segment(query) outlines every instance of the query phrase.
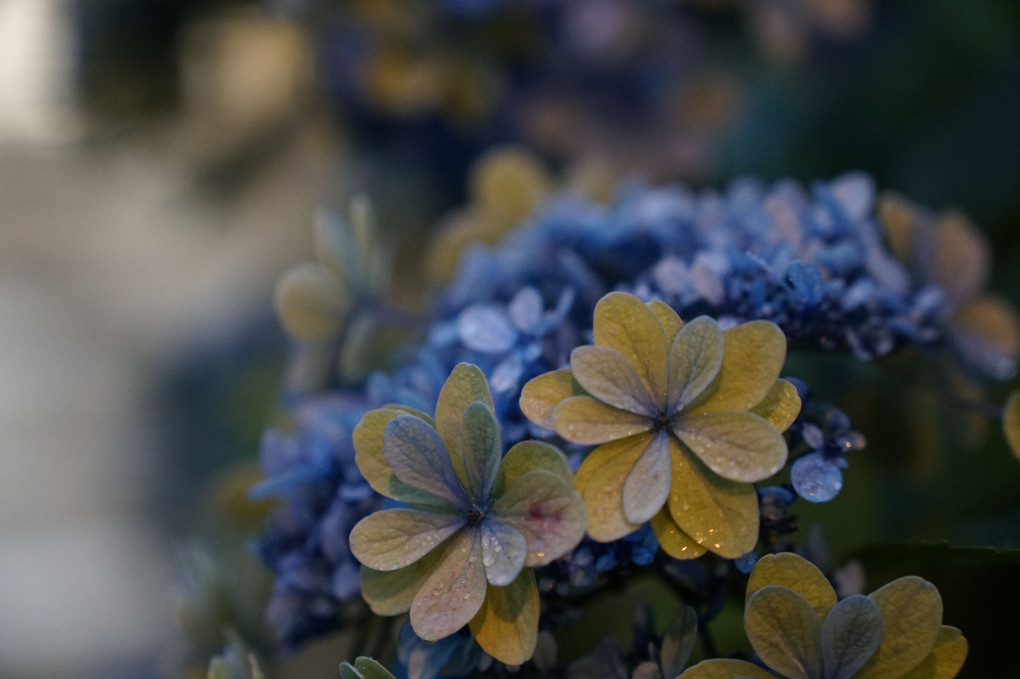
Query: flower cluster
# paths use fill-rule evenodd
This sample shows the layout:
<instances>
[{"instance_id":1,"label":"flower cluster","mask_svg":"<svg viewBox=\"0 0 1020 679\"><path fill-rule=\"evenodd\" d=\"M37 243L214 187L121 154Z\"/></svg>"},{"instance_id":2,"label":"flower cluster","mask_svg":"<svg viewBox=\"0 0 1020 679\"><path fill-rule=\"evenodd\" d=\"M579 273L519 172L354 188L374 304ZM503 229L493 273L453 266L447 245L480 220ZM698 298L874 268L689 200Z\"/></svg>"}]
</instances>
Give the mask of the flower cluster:
<instances>
[{"instance_id":1,"label":"flower cluster","mask_svg":"<svg viewBox=\"0 0 1020 679\"><path fill-rule=\"evenodd\" d=\"M350 552L347 536L360 519L381 506L381 500L356 469L352 433L367 408L355 397L326 396L306 402L294 410L292 432L269 429L262 438L261 461L266 478L251 490L254 498L277 498L281 504L274 514L268 531L259 542L258 550L263 562L277 575L266 616L278 639L292 647L335 627L341 605L360 597L359 565Z\"/></svg>"},{"instance_id":2,"label":"flower cluster","mask_svg":"<svg viewBox=\"0 0 1020 679\"><path fill-rule=\"evenodd\" d=\"M855 173L806 189L786 180L769 187L741 180L722 193L628 185L610 205L568 194L552 199L492 246L465 246L452 281L437 290L434 310L417 329L424 341L406 348L407 361L390 371L372 373L356 398L317 397L308 401L294 436L267 435L263 465L269 477L260 492L272 490L284 500L261 546L278 579L271 614L280 637L293 643L336 624L345 598L361 596L379 616L411 612L404 654L440 664L477 642L487 654L512 665L528 659L538 644L540 601L568 610L572 596L598 587L615 569L661 567L664 572L708 552L735 564L706 559L712 577L750 571L758 553L787 548L785 539L759 547L761 530L791 535L794 524L787 508L797 495L811 502L829 502L842 488L846 454L865 443L843 411L812 400L803 381L779 378L789 349L841 351L867 361L902 347L948 347L952 317L945 313L946 290L906 266L886 247L871 179ZM557 504L556 524L534 532L527 522L548 518L539 504ZM755 486L788 467L791 486ZM333 431L337 438L320 447L321 431Z\"/></svg>"}]
</instances>

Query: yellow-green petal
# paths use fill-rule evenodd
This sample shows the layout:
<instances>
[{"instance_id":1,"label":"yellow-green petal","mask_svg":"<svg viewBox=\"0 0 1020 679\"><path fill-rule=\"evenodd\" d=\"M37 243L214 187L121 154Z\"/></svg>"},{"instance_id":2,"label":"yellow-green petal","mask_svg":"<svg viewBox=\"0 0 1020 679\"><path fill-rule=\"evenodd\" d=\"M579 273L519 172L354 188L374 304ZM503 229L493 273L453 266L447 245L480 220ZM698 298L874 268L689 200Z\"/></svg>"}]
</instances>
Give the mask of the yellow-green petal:
<instances>
[{"instance_id":1,"label":"yellow-green petal","mask_svg":"<svg viewBox=\"0 0 1020 679\"><path fill-rule=\"evenodd\" d=\"M769 585L777 585L790 588L802 595L811 605L822 622L837 602L836 593L829 582L819 569L810 562L795 554L787 552L773 555L767 555L760 558L753 569L748 581L746 597L749 598L762 587Z\"/></svg>"},{"instance_id":2,"label":"yellow-green petal","mask_svg":"<svg viewBox=\"0 0 1020 679\"><path fill-rule=\"evenodd\" d=\"M801 409L801 401L794 385L785 380L779 379L774 382L772 387L761 402L755 405L750 411L772 423L780 433L785 432L796 419Z\"/></svg>"},{"instance_id":3,"label":"yellow-green petal","mask_svg":"<svg viewBox=\"0 0 1020 679\"><path fill-rule=\"evenodd\" d=\"M574 476L573 486L582 496L588 481L597 469L622 451L627 450L638 443L630 438L626 438L608 442L599 446L588 453ZM642 446L647 445L654 435L647 432L639 434L631 438L639 438L643 441Z\"/></svg>"},{"instance_id":4,"label":"yellow-green petal","mask_svg":"<svg viewBox=\"0 0 1020 679\"><path fill-rule=\"evenodd\" d=\"M463 485L467 486L466 473L463 468L460 447L460 436L462 416L467 407L476 400L494 409L492 398L485 376L476 365L461 362L454 368L441 389L437 401L435 420L435 428L445 443L457 475Z\"/></svg>"},{"instance_id":5,"label":"yellow-green petal","mask_svg":"<svg viewBox=\"0 0 1020 679\"><path fill-rule=\"evenodd\" d=\"M495 484L502 460L502 444L499 425L491 408L480 402L474 402L464 410L461 427L461 447L462 463L467 483L465 489L471 502L481 504L487 502Z\"/></svg>"},{"instance_id":6,"label":"yellow-green petal","mask_svg":"<svg viewBox=\"0 0 1020 679\"><path fill-rule=\"evenodd\" d=\"M343 661L340 665L340 675L341 679L395 679L393 675L374 659L362 656L357 658L353 666L349 663Z\"/></svg>"},{"instance_id":7,"label":"yellow-green petal","mask_svg":"<svg viewBox=\"0 0 1020 679\"><path fill-rule=\"evenodd\" d=\"M673 519L682 530L702 546L726 558L736 558L752 550L757 542L759 522L757 495L752 484L729 481L712 472L692 453L681 448L679 443L671 436L672 485L668 505Z\"/></svg>"},{"instance_id":8,"label":"yellow-green petal","mask_svg":"<svg viewBox=\"0 0 1020 679\"><path fill-rule=\"evenodd\" d=\"M512 526L494 519L486 519L480 524L482 555L482 561L489 584L501 587L507 585L515 579L523 568L528 554L528 544L523 534Z\"/></svg>"},{"instance_id":9,"label":"yellow-green petal","mask_svg":"<svg viewBox=\"0 0 1020 679\"><path fill-rule=\"evenodd\" d=\"M573 479L568 461L565 455L555 446L538 441L529 440L517 443L505 454L494 494L500 496L512 482L525 473L536 470L548 471L558 476L571 485Z\"/></svg>"},{"instance_id":10,"label":"yellow-green petal","mask_svg":"<svg viewBox=\"0 0 1020 679\"><path fill-rule=\"evenodd\" d=\"M697 614L691 606L681 604L678 609L668 623L663 633L660 654L660 661L661 677L668 679L678 676L686 665L697 640L698 625Z\"/></svg>"},{"instance_id":11,"label":"yellow-green petal","mask_svg":"<svg viewBox=\"0 0 1020 679\"><path fill-rule=\"evenodd\" d=\"M492 519L509 525L520 531L526 540L528 553L525 563L526 567L544 565L565 554L575 547L584 536L587 520L584 506L579 495L565 479L553 473L542 470L534 470L521 475L510 484L504 494L493 504L491 512Z\"/></svg>"},{"instance_id":12,"label":"yellow-green petal","mask_svg":"<svg viewBox=\"0 0 1020 679\"><path fill-rule=\"evenodd\" d=\"M356 452L355 461L363 476L374 490L384 496L415 504L428 504L438 502L440 499L405 485L395 477L383 454L383 437L386 426L396 417L403 414L411 414L431 425L431 419L423 413L398 406L389 406L385 408L373 410L365 414L353 431L352 440Z\"/></svg>"},{"instance_id":13,"label":"yellow-green petal","mask_svg":"<svg viewBox=\"0 0 1020 679\"><path fill-rule=\"evenodd\" d=\"M613 292L606 295L596 304L593 321L594 340L597 345L614 349L624 355L631 364L657 403L664 403L666 395L666 375L664 369L667 363L669 346L663 326L655 312L634 296L620 292Z\"/></svg>"},{"instance_id":14,"label":"yellow-green petal","mask_svg":"<svg viewBox=\"0 0 1020 679\"><path fill-rule=\"evenodd\" d=\"M587 476L582 495L588 518L588 533L591 538L600 542L610 542L621 538L638 529L640 525L627 520L623 507L623 487L628 474L652 440L652 435L630 437L621 443L612 456L607 456L602 463Z\"/></svg>"},{"instance_id":15,"label":"yellow-green petal","mask_svg":"<svg viewBox=\"0 0 1020 679\"><path fill-rule=\"evenodd\" d=\"M722 364L724 343L722 332L715 320L705 316L701 316L684 325L673 341L669 351L668 366L668 385L666 405L666 411L672 413L682 409L695 400L711 383L718 373Z\"/></svg>"},{"instance_id":16,"label":"yellow-green petal","mask_svg":"<svg viewBox=\"0 0 1020 679\"><path fill-rule=\"evenodd\" d=\"M671 482L670 463L669 434L661 430L651 440L626 477L622 492L622 504L624 515L629 523L640 524L650 519L664 506L669 495Z\"/></svg>"},{"instance_id":17,"label":"yellow-green petal","mask_svg":"<svg viewBox=\"0 0 1020 679\"><path fill-rule=\"evenodd\" d=\"M1020 460L1020 389L1011 394L1006 403L1003 414L1003 427L1006 438L1014 455Z\"/></svg>"},{"instance_id":18,"label":"yellow-green petal","mask_svg":"<svg viewBox=\"0 0 1020 679\"><path fill-rule=\"evenodd\" d=\"M688 560L700 557L708 551L682 530L673 519L667 507L663 507L650 521L652 529L658 540L660 546L665 553L678 560Z\"/></svg>"},{"instance_id":19,"label":"yellow-green petal","mask_svg":"<svg viewBox=\"0 0 1020 679\"><path fill-rule=\"evenodd\" d=\"M410 622L416 634L425 641L436 641L452 634L467 624L480 608L484 600L487 584L482 558L479 530L469 529L460 534L415 595L410 608Z\"/></svg>"},{"instance_id":20,"label":"yellow-green petal","mask_svg":"<svg viewBox=\"0 0 1020 679\"><path fill-rule=\"evenodd\" d=\"M373 612L381 616L390 616L405 613L410 609L414 597L439 562L444 558L455 538L451 538L448 542L433 550L417 561L401 569L388 571L379 571L362 566L360 573L362 596Z\"/></svg>"},{"instance_id":21,"label":"yellow-green petal","mask_svg":"<svg viewBox=\"0 0 1020 679\"><path fill-rule=\"evenodd\" d=\"M683 416L673 424L671 431L715 473L731 481L751 483L765 479L783 467L788 455L787 445L783 437L770 422L752 413L739 411L723 411L693 416Z\"/></svg>"},{"instance_id":22,"label":"yellow-green petal","mask_svg":"<svg viewBox=\"0 0 1020 679\"><path fill-rule=\"evenodd\" d=\"M745 630L752 646L764 663L789 679L821 679L821 626L812 606L804 597L789 588L769 584L747 600L744 617Z\"/></svg>"},{"instance_id":23,"label":"yellow-green petal","mask_svg":"<svg viewBox=\"0 0 1020 679\"><path fill-rule=\"evenodd\" d=\"M957 628L943 625L940 629L934 648L922 663L904 675L901 679L951 679L957 675L962 668L968 652L968 642Z\"/></svg>"},{"instance_id":24,"label":"yellow-green petal","mask_svg":"<svg viewBox=\"0 0 1020 679\"><path fill-rule=\"evenodd\" d=\"M505 587L489 587L485 596L484 604L470 621L470 629L477 642L485 652L501 662L511 665L521 665L534 655L538 634L539 608L539 595L533 569L523 569L512 583Z\"/></svg>"},{"instance_id":25,"label":"yellow-green petal","mask_svg":"<svg viewBox=\"0 0 1020 679\"><path fill-rule=\"evenodd\" d=\"M941 627L942 611L941 597L933 584L915 576L906 576L896 580L868 595L881 609L883 620L883 638L876 653L854 679L897 679L921 663L933 649Z\"/></svg>"},{"instance_id":26,"label":"yellow-green petal","mask_svg":"<svg viewBox=\"0 0 1020 679\"><path fill-rule=\"evenodd\" d=\"M753 679L774 679L773 675L746 661L736 660L713 659L702 661L687 670L676 679L742 679L746 677Z\"/></svg>"},{"instance_id":27,"label":"yellow-green petal","mask_svg":"<svg viewBox=\"0 0 1020 679\"><path fill-rule=\"evenodd\" d=\"M728 410L748 410L763 400L771 389L782 368L786 353L786 338L777 325L766 321L753 321L739 325L724 332L724 355L722 365L716 378L696 405L692 406L692 415Z\"/></svg>"},{"instance_id":28,"label":"yellow-green petal","mask_svg":"<svg viewBox=\"0 0 1020 679\"><path fill-rule=\"evenodd\" d=\"M426 512L410 509L396 508L376 512L364 518L355 525L349 536L349 544L352 554L364 565L376 570L389 571L400 569L416 561L435 548L465 525L467 520L461 515Z\"/></svg>"},{"instance_id":29,"label":"yellow-green petal","mask_svg":"<svg viewBox=\"0 0 1020 679\"><path fill-rule=\"evenodd\" d=\"M589 396L577 396L564 400L554 411L555 431L565 439L574 443L593 445L623 438L650 430L653 424L649 418L609 406Z\"/></svg>"},{"instance_id":30,"label":"yellow-green petal","mask_svg":"<svg viewBox=\"0 0 1020 679\"><path fill-rule=\"evenodd\" d=\"M652 395L629 361L616 349L598 346L584 346L573 349L570 358L571 372L579 384L595 398L614 407L646 416L654 416L659 410L657 399ZM659 368L664 371L665 363Z\"/></svg>"},{"instance_id":31,"label":"yellow-green petal","mask_svg":"<svg viewBox=\"0 0 1020 679\"><path fill-rule=\"evenodd\" d=\"M388 465L399 481L411 487L441 498L449 504L451 510L457 508L466 509L470 508L462 483L454 469L450 454L436 430L420 419L411 415L400 414L386 425L383 436L383 454Z\"/></svg>"},{"instance_id":32,"label":"yellow-green petal","mask_svg":"<svg viewBox=\"0 0 1020 679\"><path fill-rule=\"evenodd\" d=\"M306 263L287 271L277 284L274 295L274 307L281 322L288 334L300 340L310 342L322 342L330 339L338 333L351 303L343 282L328 269L318 264Z\"/></svg>"},{"instance_id":33,"label":"yellow-green petal","mask_svg":"<svg viewBox=\"0 0 1020 679\"><path fill-rule=\"evenodd\" d=\"M872 656L878 647L882 636L882 615L876 604L870 599L861 595L853 595L839 602L829 613L825 619L822 630L822 656L825 675L826 679L851 679L854 675Z\"/></svg>"},{"instance_id":34,"label":"yellow-green petal","mask_svg":"<svg viewBox=\"0 0 1020 679\"><path fill-rule=\"evenodd\" d=\"M555 409L562 401L573 396L583 395L584 391L574 379L570 369L565 369L546 373L534 378L524 385L519 401L519 405L523 414L535 424L550 431L554 431L555 425L553 414Z\"/></svg>"},{"instance_id":35,"label":"yellow-green petal","mask_svg":"<svg viewBox=\"0 0 1020 679\"><path fill-rule=\"evenodd\" d=\"M680 317L674 309L664 302L658 300L654 300L645 304L653 311L663 326L666 334L667 344L671 344L678 333L684 325Z\"/></svg>"}]
</instances>

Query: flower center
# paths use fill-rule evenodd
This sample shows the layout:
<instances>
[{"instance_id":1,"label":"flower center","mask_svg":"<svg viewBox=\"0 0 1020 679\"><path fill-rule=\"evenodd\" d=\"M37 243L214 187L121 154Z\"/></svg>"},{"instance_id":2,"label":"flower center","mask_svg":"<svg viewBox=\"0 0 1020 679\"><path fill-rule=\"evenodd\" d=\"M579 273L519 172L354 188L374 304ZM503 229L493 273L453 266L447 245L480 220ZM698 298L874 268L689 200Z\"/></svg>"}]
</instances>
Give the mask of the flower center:
<instances>
[{"instance_id":1,"label":"flower center","mask_svg":"<svg viewBox=\"0 0 1020 679\"><path fill-rule=\"evenodd\" d=\"M467 515L468 525L475 526L481 523L486 517L488 511L488 507L480 507L476 504Z\"/></svg>"}]
</instances>

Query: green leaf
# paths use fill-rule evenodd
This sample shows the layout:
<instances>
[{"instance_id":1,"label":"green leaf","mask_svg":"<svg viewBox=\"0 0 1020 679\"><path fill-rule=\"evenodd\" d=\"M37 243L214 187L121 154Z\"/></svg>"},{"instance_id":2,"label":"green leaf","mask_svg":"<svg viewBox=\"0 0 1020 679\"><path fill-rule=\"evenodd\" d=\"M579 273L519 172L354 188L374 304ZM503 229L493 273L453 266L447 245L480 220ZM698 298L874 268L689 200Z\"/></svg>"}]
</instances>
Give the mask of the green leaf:
<instances>
[{"instance_id":1,"label":"green leaf","mask_svg":"<svg viewBox=\"0 0 1020 679\"><path fill-rule=\"evenodd\" d=\"M361 581L362 596L375 614L382 616L398 615L407 612L410 608L414 597L456 540L452 539L427 554L419 560L401 569L389 571L378 571L362 566L360 575Z\"/></svg>"},{"instance_id":2,"label":"green leaf","mask_svg":"<svg viewBox=\"0 0 1020 679\"><path fill-rule=\"evenodd\" d=\"M492 519L486 519L480 524L482 555L482 561L489 584L500 587L507 585L515 579L523 567L529 551L527 541L520 531L508 524Z\"/></svg>"},{"instance_id":3,"label":"green leaf","mask_svg":"<svg viewBox=\"0 0 1020 679\"><path fill-rule=\"evenodd\" d=\"M628 521L623 509L623 489L627 476L653 439L653 434L640 434L597 448L598 456L593 453L582 464L579 470L577 483L584 482L581 493L587 513L588 525L587 530L590 537L598 542L608 542L616 540L636 530L640 525Z\"/></svg>"},{"instance_id":4,"label":"green leaf","mask_svg":"<svg viewBox=\"0 0 1020 679\"><path fill-rule=\"evenodd\" d=\"M663 506L669 497L671 480L669 433L660 430L648 444L627 475L622 490L622 508L627 521L634 524L640 524L652 518Z\"/></svg>"},{"instance_id":5,"label":"green leaf","mask_svg":"<svg viewBox=\"0 0 1020 679\"><path fill-rule=\"evenodd\" d=\"M669 352L668 365L668 390L665 410L670 413L676 412L694 401L711 383L718 373L722 364L724 352L723 334L715 320L705 316L701 316L683 326L673 341Z\"/></svg>"},{"instance_id":6,"label":"green leaf","mask_svg":"<svg viewBox=\"0 0 1020 679\"><path fill-rule=\"evenodd\" d=\"M589 396L577 396L564 400L555 410L554 415L556 432L565 439L574 443L593 445L619 439L650 430L653 424L649 418L609 406Z\"/></svg>"},{"instance_id":7,"label":"green leaf","mask_svg":"<svg viewBox=\"0 0 1020 679\"><path fill-rule=\"evenodd\" d=\"M659 300L653 300L645 305L654 312L666 332L667 345L671 344L682 327L684 323L674 309L667 304Z\"/></svg>"},{"instance_id":8,"label":"green leaf","mask_svg":"<svg viewBox=\"0 0 1020 679\"><path fill-rule=\"evenodd\" d=\"M801 409L801 401L794 385L785 380L779 379L774 382L773 386L766 395L764 399L752 408L750 412L764 418L773 424L780 433L785 432L796 419Z\"/></svg>"},{"instance_id":9,"label":"green leaf","mask_svg":"<svg viewBox=\"0 0 1020 679\"><path fill-rule=\"evenodd\" d=\"M501 662L511 665L519 665L531 658L535 651L538 634L539 608L539 595L533 570L529 568L523 570L512 583L505 587L489 587L485 595L484 604L470 621L470 630L481 648Z\"/></svg>"},{"instance_id":10,"label":"green leaf","mask_svg":"<svg viewBox=\"0 0 1020 679\"><path fill-rule=\"evenodd\" d=\"M586 391L599 400L617 408L649 417L654 416L659 411L659 405L629 361L616 349L598 346L584 346L573 349L570 358L571 370L575 379ZM662 363L658 370L664 370L666 364Z\"/></svg>"},{"instance_id":11,"label":"green leaf","mask_svg":"<svg viewBox=\"0 0 1020 679\"><path fill-rule=\"evenodd\" d=\"M414 509L395 508L376 512L364 518L355 525L350 534L349 543L352 554L363 564L375 570L390 571L406 567L421 558L468 523L462 515L425 512Z\"/></svg>"},{"instance_id":12,"label":"green leaf","mask_svg":"<svg viewBox=\"0 0 1020 679\"><path fill-rule=\"evenodd\" d=\"M752 484L735 482L724 479L710 470L691 452L683 449L677 440L670 436L671 446L672 485L668 505L673 519L682 530L702 546L726 558L736 558L752 550L757 542L759 522L757 495Z\"/></svg>"},{"instance_id":13,"label":"green leaf","mask_svg":"<svg viewBox=\"0 0 1020 679\"><path fill-rule=\"evenodd\" d=\"M628 360L646 386L655 403L660 404L665 403L667 375L664 369L667 365L669 346L663 326L655 312L634 296L620 292L613 292L606 295L596 304L593 321L594 344L616 350Z\"/></svg>"},{"instance_id":14,"label":"green leaf","mask_svg":"<svg viewBox=\"0 0 1020 679\"><path fill-rule=\"evenodd\" d=\"M504 457L499 476L494 493L497 497L502 494L509 485L520 476L530 471L543 470L553 473L565 480L568 484L572 484L573 478L566 456L556 447L546 443L528 440L515 444Z\"/></svg>"},{"instance_id":15,"label":"green leaf","mask_svg":"<svg viewBox=\"0 0 1020 679\"><path fill-rule=\"evenodd\" d=\"M698 625L696 612L691 606L681 605L674 616L670 619L664 631L660 655L660 664L662 676L667 679L671 679L678 676L686 665L697 640Z\"/></svg>"},{"instance_id":16,"label":"green leaf","mask_svg":"<svg viewBox=\"0 0 1020 679\"><path fill-rule=\"evenodd\" d=\"M746 676L752 679L774 679L773 675L748 662L739 660L726 660L714 659L704 661L686 670L678 679L741 679Z\"/></svg>"},{"instance_id":17,"label":"green leaf","mask_svg":"<svg viewBox=\"0 0 1020 679\"><path fill-rule=\"evenodd\" d=\"M833 607L825 619L822 630L822 656L826 679L850 679L872 656L878 647L882 637L882 615L877 605L869 598L859 595L855 595L842 600Z\"/></svg>"},{"instance_id":18,"label":"green leaf","mask_svg":"<svg viewBox=\"0 0 1020 679\"><path fill-rule=\"evenodd\" d=\"M562 401L573 396L584 395L584 391L574 379L570 369L564 369L543 374L532 379L524 385L519 401L519 405L523 414L535 424L549 431L555 431L555 423L553 415L555 409Z\"/></svg>"},{"instance_id":19,"label":"green leaf","mask_svg":"<svg viewBox=\"0 0 1020 679\"><path fill-rule=\"evenodd\" d=\"M365 414L353 431L352 440L356 452L355 461L363 476L375 491L386 497L416 504L442 503L441 499L408 486L399 481L393 474L383 454L383 439L386 426L396 417L403 414L410 414L430 424L432 419L416 410L396 406L389 406L385 408L373 410Z\"/></svg>"},{"instance_id":20,"label":"green leaf","mask_svg":"<svg viewBox=\"0 0 1020 679\"><path fill-rule=\"evenodd\" d=\"M394 475L404 484L443 499L449 504L451 510L470 508L464 489L452 463L451 455L437 431L418 418L411 415L399 415L386 425L383 437L383 454Z\"/></svg>"},{"instance_id":21,"label":"green leaf","mask_svg":"<svg viewBox=\"0 0 1020 679\"><path fill-rule=\"evenodd\" d=\"M934 585L916 576L906 576L891 582L869 595L881 610L883 621L883 636L877 651L854 679L897 679L923 661L933 649L941 627L942 613L942 603L940 595Z\"/></svg>"},{"instance_id":22,"label":"green leaf","mask_svg":"<svg viewBox=\"0 0 1020 679\"><path fill-rule=\"evenodd\" d=\"M460 629L475 615L483 603L487 586L485 571L482 561L480 533L477 529L468 529L460 534L415 595L410 608L410 622L416 634L425 641L435 641L446 637Z\"/></svg>"},{"instance_id":23,"label":"green leaf","mask_svg":"<svg viewBox=\"0 0 1020 679\"><path fill-rule=\"evenodd\" d=\"M691 415L728 410L749 410L763 400L772 388L782 368L786 353L786 338L776 324L765 321L751 321L723 332L724 350L722 365L712 385L707 388L696 404L692 406Z\"/></svg>"},{"instance_id":24,"label":"green leaf","mask_svg":"<svg viewBox=\"0 0 1020 679\"><path fill-rule=\"evenodd\" d=\"M482 504L487 503L496 481L502 460L502 444L499 425L490 407L480 402L474 402L465 409L462 420L461 441L462 464L467 482L466 488L470 500L474 503Z\"/></svg>"},{"instance_id":25,"label":"green leaf","mask_svg":"<svg viewBox=\"0 0 1020 679\"><path fill-rule=\"evenodd\" d=\"M462 465L462 454L460 448L460 436L463 413L472 402L479 401L494 410L493 402L485 376L477 366L467 363L460 363L454 368L441 389L437 401L435 421L436 429L445 444L457 475L463 486L467 486L466 473Z\"/></svg>"},{"instance_id":26,"label":"green leaf","mask_svg":"<svg viewBox=\"0 0 1020 679\"><path fill-rule=\"evenodd\" d=\"M965 662L968 651L968 642L957 628L943 625L940 629L934 648L922 663L904 675L901 679L951 679L957 675Z\"/></svg>"},{"instance_id":27,"label":"green leaf","mask_svg":"<svg viewBox=\"0 0 1020 679\"><path fill-rule=\"evenodd\" d=\"M1011 394L1006 403L1003 413L1003 427L1006 438L1014 455L1020 460L1020 389Z\"/></svg>"},{"instance_id":28,"label":"green leaf","mask_svg":"<svg viewBox=\"0 0 1020 679\"><path fill-rule=\"evenodd\" d=\"M493 504L492 515L493 520L508 524L520 531L527 543L528 556L525 562L525 566L538 566L547 564L572 550L583 538L587 522L585 508L578 493L560 476L544 470L534 470L526 473L517 478Z\"/></svg>"},{"instance_id":29,"label":"green leaf","mask_svg":"<svg viewBox=\"0 0 1020 679\"><path fill-rule=\"evenodd\" d=\"M836 594L830 583L817 567L805 559L795 554L787 552L773 555L765 555L757 562L749 578L746 593L747 599L764 586L777 585L789 588L802 595L812 606L820 620L824 620L837 601Z\"/></svg>"},{"instance_id":30,"label":"green leaf","mask_svg":"<svg viewBox=\"0 0 1020 679\"><path fill-rule=\"evenodd\" d=\"M681 529L673 519L668 507L662 508L650 521L652 529L658 540L663 551L672 557L679 560L689 560L702 556L707 550Z\"/></svg>"},{"instance_id":31,"label":"green leaf","mask_svg":"<svg viewBox=\"0 0 1020 679\"><path fill-rule=\"evenodd\" d=\"M759 590L747 600L744 617L745 629L752 646L764 663L789 679L821 679L821 628L817 615L809 602L797 592L783 586L769 585Z\"/></svg>"},{"instance_id":32,"label":"green leaf","mask_svg":"<svg viewBox=\"0 0 1020 679\"><path fill-rule=\"evenodd\" d=\"M338 333L351 303L342 281L328 269L318 264L305 263L288 270L277 283L274 295L274 307L286 332L297 339L308 342L321 342L329 340Z\"/></svg>"},{"instance_id":33,"label":"green leaf","mask_svg":"<svg viewBox=\"0 0 1020 679\"><path fill-rule=\"evenodd\" d=\"M770 422L752 413L739 411L721 411L702 415L682 416L671 427L676 436L714 472L728 480L747 483L752 483L769 477L784 466L788 453L787 445L784 438Z\"/></svg>"}]
</instances>

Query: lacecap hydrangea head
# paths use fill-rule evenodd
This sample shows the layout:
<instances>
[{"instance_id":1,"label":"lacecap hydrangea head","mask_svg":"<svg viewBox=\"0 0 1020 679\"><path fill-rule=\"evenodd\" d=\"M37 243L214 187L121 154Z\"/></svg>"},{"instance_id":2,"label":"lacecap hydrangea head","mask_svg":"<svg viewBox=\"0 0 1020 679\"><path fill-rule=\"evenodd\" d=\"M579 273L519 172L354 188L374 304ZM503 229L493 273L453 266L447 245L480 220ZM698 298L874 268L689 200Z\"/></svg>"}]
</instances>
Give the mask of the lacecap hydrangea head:
<instances>
[{"instance_id":1,"label":"lacecap hydrangea head","mask_svg":"<svg viewBox=\"0 0 1020 679\"><path fill-rule=\"evenodd\" d=\"M350 533L350 549L362 565L362 595L375 613L390 616L410 611L410 623L417 635L428 642L443 639L467 625L481 648L501 662L517 665L532 657L538 633L539 595L532 567L544 565L572 550L583 537L587 518L580 496L573 490L570 470L564 455L552 445L528 440L515 445L503 457L500 431L485 376L476 366L464 363L457 365L440 391L434 419L423 413L397 406L370 411L354 431L357 464L374 490L407 506L378 511L359 522Z\"/></svg>"},{"instance_id":2,"label":"lacecap hydrangea head","mask_svg":"<svg viewBox=\"0 0 1020 679\"><path fill-rule=\"evenodd\" d=\"M698 317L685 324L669 306L660 302L644 303L632 295L617 292L603 296L594 309L594 346L579 347L571 353L570 368L541 375L524 386L519 404L530 420L574 443L597 445L580 466L575 482L588 510L588 535L600 542L619 540L650 520L663 550L676 558L694 558L708 551L733 559L752 550L757 542L759 519L758 502L753 483L767 478L783 467L789 451L781 433L794 421L801 405L794 385L778 378L785 359L785 336L774 324L762 321L746 323L723 332L714 318Z\"/></svg>"}]
</instances>

